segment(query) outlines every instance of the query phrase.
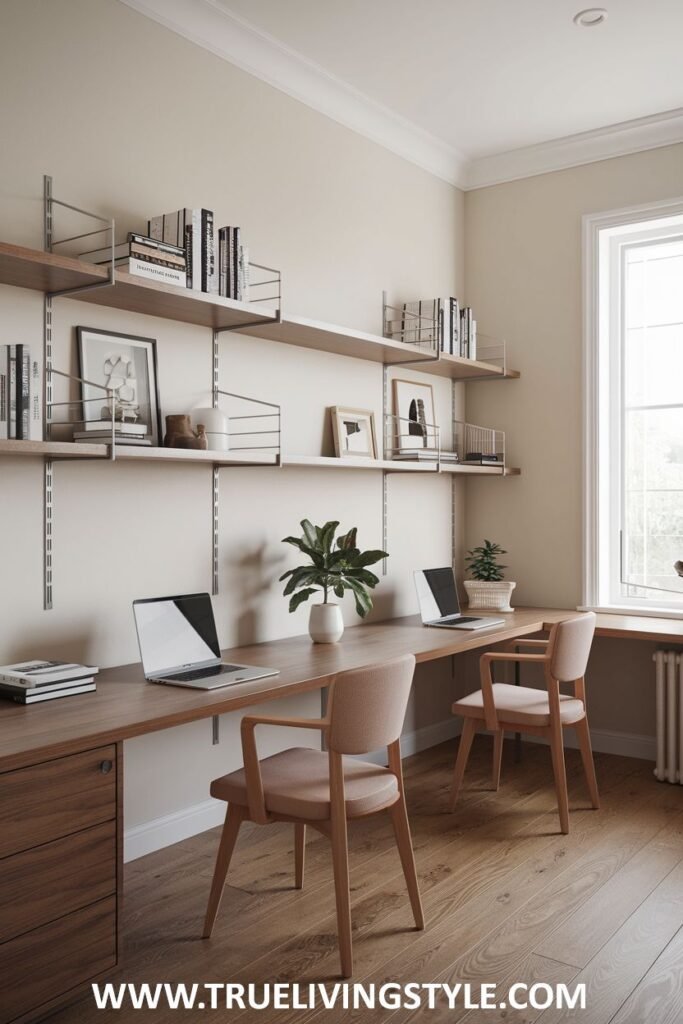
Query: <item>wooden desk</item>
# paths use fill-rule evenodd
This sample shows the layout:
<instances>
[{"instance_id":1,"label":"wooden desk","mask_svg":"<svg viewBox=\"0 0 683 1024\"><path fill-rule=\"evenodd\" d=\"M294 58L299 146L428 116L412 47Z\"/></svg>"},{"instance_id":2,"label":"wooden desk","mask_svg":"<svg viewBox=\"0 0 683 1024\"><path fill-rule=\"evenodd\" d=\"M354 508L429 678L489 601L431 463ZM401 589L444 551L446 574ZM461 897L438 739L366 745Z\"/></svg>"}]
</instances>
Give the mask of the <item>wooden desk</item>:
<instances>
[{"instance_id":1,"label":"wooden desk","mask_svg":"<svg viewBox=\"0 0 683 1024\"><path fill-rule=\"evenodd\" d=\"M307 635L224 651L225 660L279 667L279 676L211 692L147 684L138 664L101 671L96 693L27 708L4 701L0 708L0 1024L34 1020L74 997L86 984L110 974L119 961L122 878L122 792L123 740L294 694L325 688L337 672L412 652L420 663L450 656L540 631L544 623L557 621L574 612L528 608L504 616L505 625L471 633L423 628L417 616L350 628L339 645L313 645ZM597 635L683 642L683 622L600 615Z\"/></svg>"}]
</instances>

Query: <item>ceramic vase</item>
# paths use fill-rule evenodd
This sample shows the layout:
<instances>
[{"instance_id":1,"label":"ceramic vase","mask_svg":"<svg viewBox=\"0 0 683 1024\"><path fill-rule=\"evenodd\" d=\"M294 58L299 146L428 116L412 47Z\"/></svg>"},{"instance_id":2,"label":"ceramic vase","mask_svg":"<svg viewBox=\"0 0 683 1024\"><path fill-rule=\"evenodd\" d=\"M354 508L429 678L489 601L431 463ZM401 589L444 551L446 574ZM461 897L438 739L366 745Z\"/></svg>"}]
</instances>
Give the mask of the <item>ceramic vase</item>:
<instances>
[{"instance_id":1,"label":"ceramic vase","mask_svg":"<svg viewBox=\"0 0 683 1024\"><path fill-rule=\"evenodd\" d=\"M340 607L334 603L313 604L310 611L309 624L309 633L313 641L317 643L337 643L341 638L344 631L344 625Z\"/></svg>"}]
</instances>

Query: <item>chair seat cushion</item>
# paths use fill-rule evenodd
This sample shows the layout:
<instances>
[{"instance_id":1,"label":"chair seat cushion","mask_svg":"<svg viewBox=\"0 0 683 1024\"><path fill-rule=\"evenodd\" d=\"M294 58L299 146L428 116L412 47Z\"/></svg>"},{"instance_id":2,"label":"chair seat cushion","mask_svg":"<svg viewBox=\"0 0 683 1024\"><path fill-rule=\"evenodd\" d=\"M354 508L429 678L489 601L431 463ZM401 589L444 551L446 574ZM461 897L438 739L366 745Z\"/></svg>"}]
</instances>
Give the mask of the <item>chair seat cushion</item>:
<instances>
[{"instance_id":1,"label":"chair seat cushion","mask_svg":"<svg viewBox=\"0 0 683 1024\"><path fill-rule=\"evenodd\" d=\"M497 683L492 686L494 701L499 719L504 722L522 725L546 726L550 724L549 698L546 691L533 688ZM467 717L484 718L483 692L479 690L452 704L453 713ZM585 717L585 709L581 700L560 693L560 714L563 724L574 724Z\"/></svg>"},{"instance_id":2,"label":"chair seat cushion","mask_svg":"<svg viewBox=\"0 0 683 1024\"><path fill-rule=\"evenodd\" d=\"M266 809L272 813L309 820L330 820L329 762L327 753L307 748L292 748L264 759L260 763ZM393 804L399 795L396 777L388 769L352 758L343 757L347 818L359 817ZM248 806L245 771L241 769L212 781L210 792L213 797L243 806Z\"/></svg>"}]
</instances>

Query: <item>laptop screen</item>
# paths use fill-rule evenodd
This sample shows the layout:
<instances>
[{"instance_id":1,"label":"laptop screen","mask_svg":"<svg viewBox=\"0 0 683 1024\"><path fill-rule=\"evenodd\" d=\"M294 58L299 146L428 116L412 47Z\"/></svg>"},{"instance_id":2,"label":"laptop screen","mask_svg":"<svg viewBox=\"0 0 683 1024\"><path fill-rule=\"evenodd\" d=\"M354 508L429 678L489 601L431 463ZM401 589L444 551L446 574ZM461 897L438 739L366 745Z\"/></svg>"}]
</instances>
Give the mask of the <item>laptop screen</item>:
<instances>
[{"instance_id":1,"label":"laptop screen","mask_svg":"<svg viewBox=\"0 0 683 1024\"><path fill-rule=\"evenodd\" d=\"M172 671L205 666L221 658L211 601L208 593L135 601L133 605L140 650L145 676L153 676Z\"/></svg>"},{"instance_id":2,"label":"laptop screen","mask_svg":"<svg viewBox=\"0 0 683 1024\"><path fill-rule=\"evenodd\" d=\"M460 610L453 569L449 567L423 570L415 572L415 579L422 621L429 622L447 616L459 614Z\"/></svg>"}]
</instances>

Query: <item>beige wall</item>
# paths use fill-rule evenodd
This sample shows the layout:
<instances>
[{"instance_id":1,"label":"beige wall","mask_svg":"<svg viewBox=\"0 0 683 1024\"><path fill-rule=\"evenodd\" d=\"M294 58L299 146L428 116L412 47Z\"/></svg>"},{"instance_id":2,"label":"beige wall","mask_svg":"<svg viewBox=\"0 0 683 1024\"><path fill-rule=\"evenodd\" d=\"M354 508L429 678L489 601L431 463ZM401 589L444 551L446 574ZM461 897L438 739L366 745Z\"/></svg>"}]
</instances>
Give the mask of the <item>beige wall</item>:
<instances>
[{"instance_id":1,"label":"beige wall","mask_svg":"<svg viewBox=\"0 0 683 1024\"><path fill-rule=\"evenodd\" d=\"M254 259L282 268L287 310L380 333L382 288L396 298L463 290L463 197L460 192L135 13L115 0L7 0L0 5L0 220L3 240L40 247L42 173L50 172L57 196L116 217L120 232L144 228L147 216L184 206L213 206L217 223L240 223ZM3 583L0 622L0 662L45 651L109 665L138 659L130 603L139 596L210 588L210 472L203 468L58 463L55 470L55 610L45 613L41 606L41 470L38 461L0 459L0 564ZM376 473L246 469L222 472L220 558L221 592L214 606L223 645L305 632L307 608L290 617L275 579L293 559L279 541L305 516L358 525L363 546L381 546L381 477ZM374 409L381 416L382 372L378 365L227 334L222 341L223 388L283 403L286 451L302 454L332 454L326 408L334 403ZM209 778L240 763L237 722L224 720L220 748L211 748L209 722L127 744L126 825L133 828L206 801ZM210 382L210 334L204 330L60 299L55 302L57 364L74 368L73 325L80 324L157 338L163 411L181 413L207 401ZM418 564L447 563L450 557L450 481L391 476L389 484L389 574L377 593L379 616L416 611L411 571ZM40 345L43 302L38 294L2 287L0 294L3 339ZM448 718L449 679L443 667L421 672L420 704L408 715L409 732ZM446 422L450 407L450 384L436 379L438 415ZM288 711L316 712L316 696L288 704ZM347 601L343 609L348 625L357 619Z\"/></svg>"},{"instance_id":2,"label":"beige wall","mask_svg":"<svg viewBox=\"0 0 683 1024\"><path fill-rule=\"evenodd\" d=\"M582 417L582 259L581 216L683 195L683 144L469 192L465 199L467 248L466 293L483 331L508 340L510 364L523 373L517 382L471 386L467 398L468 419L506 429L510 463L521 466L522 476L509 479L501 492L488 480L469 482L466 503L466 541L468 547L486 537L499 541L507 550L508 578L517 580L516 602L522 604L572 608L581 601ZM605 640L595 646L601 667L592 674L595 709L592 724L597 728L643 734L653 734L652 665L645 659L624 658L619 644ZM618 678L620 711L615 717L613 683Z\"/></svg>"}]
</instances>

